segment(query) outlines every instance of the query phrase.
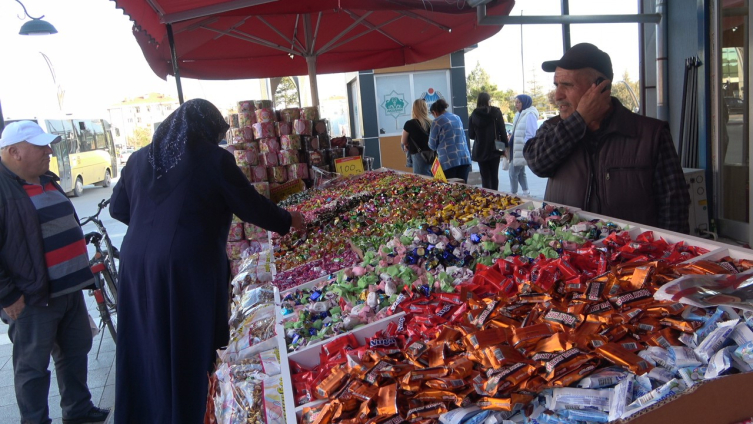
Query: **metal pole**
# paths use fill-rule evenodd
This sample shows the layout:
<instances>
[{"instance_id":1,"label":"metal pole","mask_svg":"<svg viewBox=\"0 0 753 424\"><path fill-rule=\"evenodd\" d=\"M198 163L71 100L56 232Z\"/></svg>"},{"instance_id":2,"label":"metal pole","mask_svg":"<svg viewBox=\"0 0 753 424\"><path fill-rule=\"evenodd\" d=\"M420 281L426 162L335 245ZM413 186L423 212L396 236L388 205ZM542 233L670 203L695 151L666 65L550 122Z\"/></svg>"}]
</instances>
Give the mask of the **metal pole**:
<instances>
[{"instance_id":1,"label":"metal pole","mask_svg":"<svg viewBox=\"0 0 753 424\"><path fill-rule=\"evenodd\" d=\"M571 46L570 29L570 25L566 23L562 24L563 48L563 55ZM564 17L569 15L569 0L561 0L561 13Z\"/></svg>"},{"instance_id":2,"label":"metal pole","mask_svg":"<svg viewBox=\"0 0 753 424\"><path fill-rule=\"evenodd\" d=\"M180 78L177 55L175 48L174 37L173 35L172 24L166 24L169 44L170 45L172 65L177 87L179 102L182 105L184 102L182 87Z\"/></svg>"},{"instance_id":3,"label":"metal pole","mask_svg":"<svg viewBox=\"0 0 753 424\"><path fill-rule=\"evenodd\" d=\"M522 89L521 94L525 92L525 67L524 63L523 34L523 25L520 25L520 29L521 49L521 71L522 85ZM523 10L521 10L521 16L523 16Z\"/></svg>"},{"instance_id":4,"label":"metal pole","mask_svg":"<svg viewBox=\"0 0 753 424\"><path fill-rule=\"evenodd\" d=\"M657 27L656 35L657 73L656 77L657 81L657 118L666 122L668 118L667 93L668 87L666 86L667 70L667 40L666 42L667 26L666 19L661 19ZM656 7L656 13L664 17L666 10L665 0L657 0Z\"/></svg>"},{"instance_id":5,"label":"metal pole","mask_svg":"<svg viewBox=\"0 0 753 424\"><path fill-rule=\"evenodd\" d=\"M316 76L316 62L317 58L316 53L314 50L313 41L314 43L311 24L309 13L303 16L304 31L306 40L306 48L307 50L306 59L311 89L312 106L317 107L319 106L318 88Z\"/></svg>"},{"instance_id":6,"label":"metal pole","mask_svg":"<svg viewBox=\"0 0 753 424\"><path fill-rule=\"evenodd\" d=\"M2 112L2 108L0 103L0 132L2 132L3 131L5 127L4 120L4 116Z\"/></svg>"}]
</instances>

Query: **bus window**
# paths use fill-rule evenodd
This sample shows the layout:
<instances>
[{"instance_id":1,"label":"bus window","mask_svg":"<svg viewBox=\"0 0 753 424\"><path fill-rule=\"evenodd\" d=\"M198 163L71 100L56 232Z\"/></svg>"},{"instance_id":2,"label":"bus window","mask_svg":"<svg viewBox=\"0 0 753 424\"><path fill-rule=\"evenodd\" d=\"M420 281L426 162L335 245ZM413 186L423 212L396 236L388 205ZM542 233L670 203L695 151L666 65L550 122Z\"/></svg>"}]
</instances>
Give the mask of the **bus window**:
<instances>
[{"instance_id":1,"label":"bus window","mask_svg":"<svg viewBox=\"0 0 753 424\"><path fill-rule=\"evenodd\" d=\"M96 149L96 144L94 134L90 125L90 121L86 120L74 120L74 126L78 137L79 143L79 152L82 153L88 152Z\"/></svg>"},{"instance_id":2,"label":"bus window","mask_svg":"<svg viewBox=\"0 0 753 424\"><path fill-rule=\"evenodd\" d=\"M94 138L95 144L94 148L98 150L104 150L109 152L107 140L105 135L103 126L100 120L92 120L88 122L88 126L92 133Z\"/></svg>"}]
</instances>

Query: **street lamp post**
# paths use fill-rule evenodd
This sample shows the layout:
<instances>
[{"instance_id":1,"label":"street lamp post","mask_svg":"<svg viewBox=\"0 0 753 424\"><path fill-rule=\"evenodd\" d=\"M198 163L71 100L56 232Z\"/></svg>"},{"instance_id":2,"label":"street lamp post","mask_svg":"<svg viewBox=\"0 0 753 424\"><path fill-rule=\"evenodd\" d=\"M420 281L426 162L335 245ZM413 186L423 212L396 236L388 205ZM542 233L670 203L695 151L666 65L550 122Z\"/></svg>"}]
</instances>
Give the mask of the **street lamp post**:
<instances>
[{"instance_id":1,"label":"street lamp post","mask_svg":"<svg viewBox=\"0 0 753 424\"><path fill-rule=\"evenodd\" d=\"M25 16L31 19L23 24L19 32L20 35L47 35L54 34L58 32L52 24L43 20L44 15L36 18L29 15L23 3L19 0L14 0L20 4L23 9ZM1 103L0 105L0 131L1 133L5 126Z\"/></svg>"}]
</instances>

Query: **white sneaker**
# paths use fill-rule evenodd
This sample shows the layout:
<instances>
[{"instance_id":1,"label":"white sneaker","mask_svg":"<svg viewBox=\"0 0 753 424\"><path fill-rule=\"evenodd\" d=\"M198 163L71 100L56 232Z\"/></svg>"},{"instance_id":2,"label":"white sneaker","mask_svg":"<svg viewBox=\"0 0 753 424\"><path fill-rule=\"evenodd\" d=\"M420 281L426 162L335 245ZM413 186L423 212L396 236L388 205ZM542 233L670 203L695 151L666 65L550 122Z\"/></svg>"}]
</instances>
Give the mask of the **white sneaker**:
<instances>
[{"instance_id":1,"label":"white sneaker","mask_svg":"<svg viewBox=\"0 0 753 424\"><path fill-rule=\"evenodd\" d=\"M530 191L526 190L522 191L521 192L521 196L528 197L530 196Z\"/></svg>"}]
</instances>

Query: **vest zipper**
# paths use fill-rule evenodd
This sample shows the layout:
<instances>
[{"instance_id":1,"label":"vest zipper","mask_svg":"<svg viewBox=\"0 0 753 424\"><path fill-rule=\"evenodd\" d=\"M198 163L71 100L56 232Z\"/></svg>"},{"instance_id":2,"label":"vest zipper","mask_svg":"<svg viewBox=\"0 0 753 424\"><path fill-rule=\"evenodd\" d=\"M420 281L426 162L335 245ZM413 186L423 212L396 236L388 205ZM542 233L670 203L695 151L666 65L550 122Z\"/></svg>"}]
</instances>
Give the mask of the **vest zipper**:
<instances>
[{"instance_id":1,"label":"vest zipper","mask_svg":"<svg viewBox=\"0 0 753 424\"><path fill-rule=\"evenodd\" d=\"M606 180L610 180L610 171L615 170L639 170L644 169L642 170L648 169L652 169L649 167L611 167L613 168L608 168L606 172Z\"/></svg>"}]
</instances>

